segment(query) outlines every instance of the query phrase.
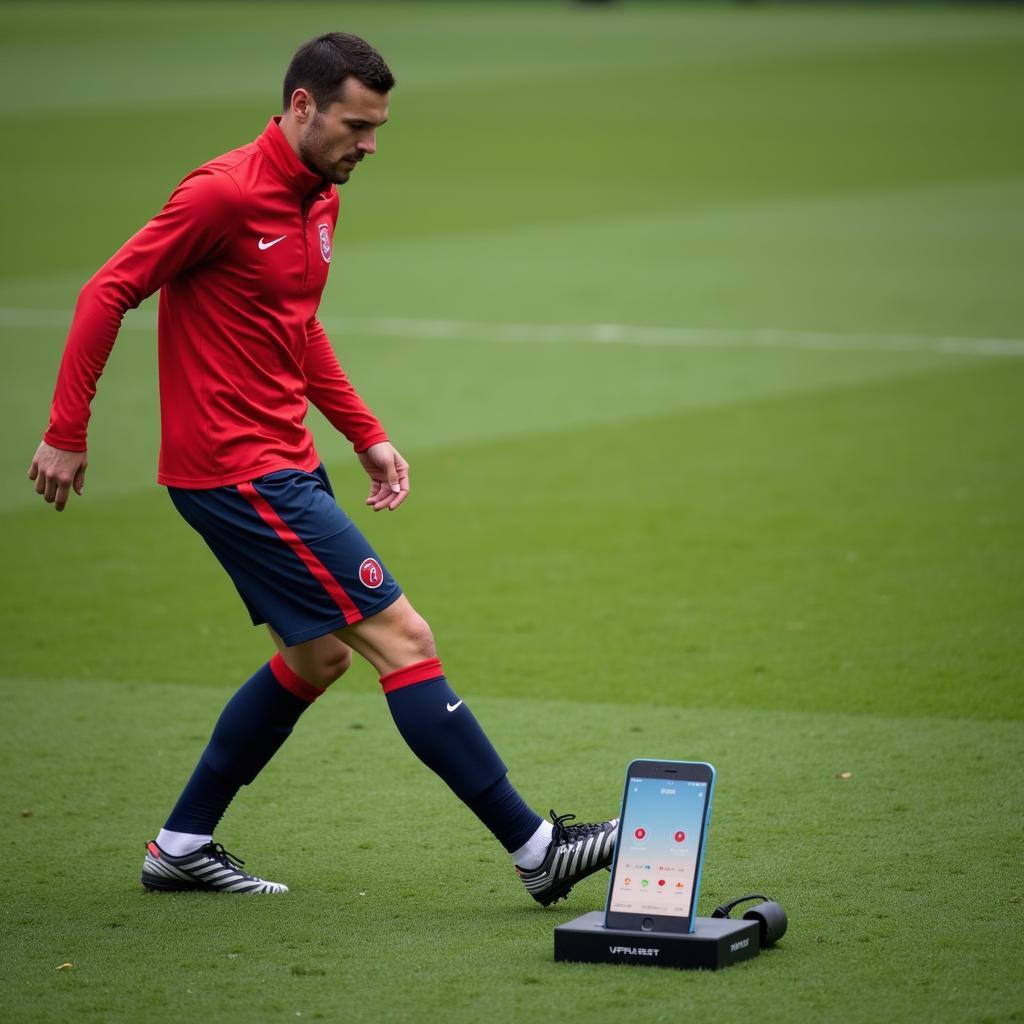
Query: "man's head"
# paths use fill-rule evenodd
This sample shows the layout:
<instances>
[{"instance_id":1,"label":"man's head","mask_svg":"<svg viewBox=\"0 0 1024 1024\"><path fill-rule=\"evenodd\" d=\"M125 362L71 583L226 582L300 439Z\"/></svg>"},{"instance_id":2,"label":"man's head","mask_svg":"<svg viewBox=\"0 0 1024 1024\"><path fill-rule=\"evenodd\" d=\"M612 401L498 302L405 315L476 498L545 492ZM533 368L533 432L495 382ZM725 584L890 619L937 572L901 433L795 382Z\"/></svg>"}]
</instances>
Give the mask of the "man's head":
<instances>
[{"instance_id":1,"label":"man's head","mask_svg":"<svg viewBox=\"0 0 1024 1024\"><path fill-rule=\"evenodd\" d=\"M376 149L376 129L387 120L388 112L388 94L395 84L394 77L379 53L360 37L344 33L331 33L309 40L295 53L284 78L284 110L281 127L299 156L308 167L336 184L345 183L357 163Z\"/></svg>"}]
</instances>

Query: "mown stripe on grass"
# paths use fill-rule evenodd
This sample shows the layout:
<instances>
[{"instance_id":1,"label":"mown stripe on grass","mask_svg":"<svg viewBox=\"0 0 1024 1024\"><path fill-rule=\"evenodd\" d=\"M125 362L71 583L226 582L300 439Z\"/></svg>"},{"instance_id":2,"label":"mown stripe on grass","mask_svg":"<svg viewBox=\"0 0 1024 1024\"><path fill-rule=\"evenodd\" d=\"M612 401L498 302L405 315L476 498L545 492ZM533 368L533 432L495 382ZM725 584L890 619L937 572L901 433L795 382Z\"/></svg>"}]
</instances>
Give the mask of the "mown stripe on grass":
<instances>
[{"instance_id":1,"label":"mown stripe on grass","mask_svg":"<svg viewBox=\"0 0 1024 1024\"><path fill-rule=\"evenodd\" d=\"M1009 358L1024 358L1024 339L851 332L810 331L771 327L753 328L707 328L676 326L648 326L609 323L583 324L501 323L447 319L348 317L325 315L320 318L325 327L356 335L420 340L542 344L581 343L604 345L632 345L679 348L744 349L784 349L857 352L915 352L940 355ZM63 327L71 323L72 310L0 307L0 328L13 329ZM123 328L150 331L156 330L156 315L150 311L134 311L124 318Z\"/></svg>"}]
</instances>

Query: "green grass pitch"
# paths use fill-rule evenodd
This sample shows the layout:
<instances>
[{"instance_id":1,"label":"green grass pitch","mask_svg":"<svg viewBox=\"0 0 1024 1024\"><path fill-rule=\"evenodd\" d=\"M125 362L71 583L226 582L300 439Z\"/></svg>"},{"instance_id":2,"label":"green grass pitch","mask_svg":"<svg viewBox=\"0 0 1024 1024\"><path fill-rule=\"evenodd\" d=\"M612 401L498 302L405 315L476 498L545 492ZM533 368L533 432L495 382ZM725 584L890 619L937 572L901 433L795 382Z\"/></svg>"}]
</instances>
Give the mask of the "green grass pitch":
<instances>
[{"instance_id":1,"label":"green grass pitch","mask_svg":"<svg viewBox=\"0 0 1024 1024\"><path fill-rule=\"evenodd\" d=\"M0 1018L17 1022L266 1021L1021 1021L1024 585L1024 19L1008 7L442 3L211 3L6 3L0 6L4 206L0 272L2 541ZM144 844L160 826L227 696L269 653L220 570L154 483L157 436L153 304L129 316L95 402L86 496L59 517L37 500L23 476L42 429L69 314L81 283L197 163L255 136L278 107L282 70L298 42L333 27L364 33L388 56L400 81L378 152L347 185L323 316L345 366L413 465L413 498L398 514L374 517L360 506L366 487L342 440L316 427L338 493L433 626L453 684L476 710L531 803L588 818L614 813L625 763L635 755L711 760L720 772L701 906L761 888L789 909L790 934L757 961L717 974L553 964L552 926L603 904L603 875L546 912L529 902L494 841L400 743L368 667L358 665L305 720L277 759L227 814L218 839L293 891L280 900L145 895L137 882Z\"/></svg>"}]
</instances>

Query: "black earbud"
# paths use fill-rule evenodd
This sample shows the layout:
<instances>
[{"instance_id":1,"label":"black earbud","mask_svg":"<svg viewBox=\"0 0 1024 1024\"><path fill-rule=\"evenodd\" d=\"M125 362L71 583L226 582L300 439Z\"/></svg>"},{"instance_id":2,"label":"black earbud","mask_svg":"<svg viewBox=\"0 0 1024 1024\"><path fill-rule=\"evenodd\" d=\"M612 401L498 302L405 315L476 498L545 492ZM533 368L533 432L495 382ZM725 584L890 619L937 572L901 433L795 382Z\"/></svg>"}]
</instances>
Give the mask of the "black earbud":
<instances>
[{"instance_id":1,"label":"black earbud","mask_svg":"<svg viewBox=\"0 0 1024 1024\"><path fill-rule=\"evenodd\" d=\"M767 948L783 937L788 927L788 919L785 911L779 903L768 900L750 909L743 914L744 920L756 920L759 924L761 949Z\"/></svg>"},{"instance_id":2,"label":"black earbud","mask_svg":"<svg viewBox=\"0 0 1024 1024\"><path fill-rule=\"evenodd\" d=\"M788 927L788 918L782 906L763 894L750 894L715 908L711 916L715 918L728 918L732 910L740 904L752 900L762 901L743 914L743 919L757 921L760 935L760 948L766 949L783 937Z\"/></svg>"}]
</instances>

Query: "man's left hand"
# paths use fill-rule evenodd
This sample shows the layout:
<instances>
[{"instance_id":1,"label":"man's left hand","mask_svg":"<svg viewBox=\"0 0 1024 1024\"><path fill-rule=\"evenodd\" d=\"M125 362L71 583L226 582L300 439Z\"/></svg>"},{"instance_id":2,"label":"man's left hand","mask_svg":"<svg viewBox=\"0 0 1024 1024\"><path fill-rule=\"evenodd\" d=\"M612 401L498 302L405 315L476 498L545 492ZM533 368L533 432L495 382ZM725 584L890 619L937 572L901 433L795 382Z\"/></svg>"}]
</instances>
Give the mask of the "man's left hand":
<instances>
[{"instance_id":1,"label":"man's left hand","mask_svg":"<svg viewBox=\"0 0 1024 1024\"><path fill-rule=\"evenodd\" d=\"M380 442L359 453L358 458L372 481L366 504L376 511L397 509L409 494L409 465L389 442Z\"/></svg>"}]
</instances>

